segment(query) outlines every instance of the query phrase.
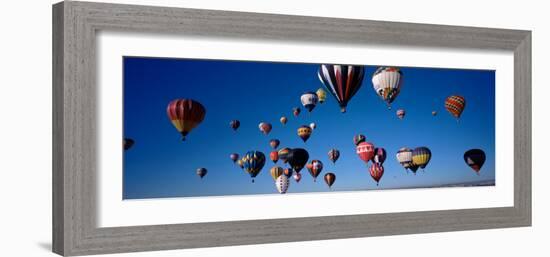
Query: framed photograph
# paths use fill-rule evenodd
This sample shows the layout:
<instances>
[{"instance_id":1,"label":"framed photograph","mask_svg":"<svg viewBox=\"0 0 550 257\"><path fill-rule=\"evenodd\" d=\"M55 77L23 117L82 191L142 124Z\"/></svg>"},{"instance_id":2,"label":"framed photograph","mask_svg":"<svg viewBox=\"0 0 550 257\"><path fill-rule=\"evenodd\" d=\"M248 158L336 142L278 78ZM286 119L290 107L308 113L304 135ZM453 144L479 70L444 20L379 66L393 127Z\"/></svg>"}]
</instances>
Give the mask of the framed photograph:
<instances>
[{"instance_id":1,"label":"framed photograph","mask_svg":"<svg viewBox=\"0 0 550 257\"><path fill-rule=\"evenodd\" d=\"M526 226L531 226L531 31L356 20L68 1L53 5L53 155L53 251L64 256L376 236Z\"/></svg>"}]
</instances>

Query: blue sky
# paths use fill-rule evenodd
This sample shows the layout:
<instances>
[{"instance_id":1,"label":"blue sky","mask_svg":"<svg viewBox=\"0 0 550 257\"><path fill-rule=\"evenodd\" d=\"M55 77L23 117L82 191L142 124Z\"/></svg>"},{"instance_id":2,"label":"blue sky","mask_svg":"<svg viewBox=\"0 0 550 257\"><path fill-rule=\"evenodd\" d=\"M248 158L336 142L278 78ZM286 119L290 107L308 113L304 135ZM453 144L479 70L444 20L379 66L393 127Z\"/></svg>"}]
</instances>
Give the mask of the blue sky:
<instances>
[{"instance_id":1,"label":"blue sky","mask_svg":"<svg viewBox=\"0 0 550 257\"><path fill-rule=\"evenodd\" d=\"M322 177L327 172L336 173L336 181L332 187L333 191L367 190L376 189L422 187L490 180L494 180L495 134L495 71L401 67L405 82L390 111L372 89L371 76L377 66L367 66L366 75L362 86L349 103L345 114L341 114L336 100L328 93L326 103L320 104L309 114L301 105L300 96L307 91L314 91L323 86L317 77L317 64L229 61L124 57L124 136L135 140L135 145L124 153L123 199L278 193L268 170L275 165L268 158L263 169L253 183L248 175L228 158L233 151L241 155L250 150L259 150L267 156L272 151L268 141L274 137L281 141L280 147L305 148L310 153L310 161L317 158L323 162L324 168L316 184L305 168L301 171L302 179L298 184L292 179L288 193L328 191ZM189 98L201 102L207 110L205 120L188 135L184 143L166 115L167 104L175 98ZM385 148L388 156L384 164L385 172L378 187L368 172L368 166L356 155L352 137L360 132L376 146ZM432 152L432 159L424 171L420 170L414 175L405 171L396 160L395 154L400 147L413 148L426 145ZM487 158L479 176L464 163L463 153L470 148L479 148L485 151ZM458 93L466 98L467 105L459 123L444 108L445 97ZM297 127L315 122L317 127L306 144L296 135ZM272 123L273 129L267 137L259 131L258 124L263 121ZM333 165L326 153L332 148L340 149L340 159ZM200 167L208 168L208 173L201 182L195 172ZM228 125L232 119L240 120L241 126L236 133ZM404 120L399 120L394 113L399 107L407 111ZM297 117L292 116L292 107L302 107L302 113ZM285 127L278 121L281 116L289 118ZM437 110L438 116L431 116L431 110ZM287 168L280 160L276 165Z\"/></svg>"}]
</instances>

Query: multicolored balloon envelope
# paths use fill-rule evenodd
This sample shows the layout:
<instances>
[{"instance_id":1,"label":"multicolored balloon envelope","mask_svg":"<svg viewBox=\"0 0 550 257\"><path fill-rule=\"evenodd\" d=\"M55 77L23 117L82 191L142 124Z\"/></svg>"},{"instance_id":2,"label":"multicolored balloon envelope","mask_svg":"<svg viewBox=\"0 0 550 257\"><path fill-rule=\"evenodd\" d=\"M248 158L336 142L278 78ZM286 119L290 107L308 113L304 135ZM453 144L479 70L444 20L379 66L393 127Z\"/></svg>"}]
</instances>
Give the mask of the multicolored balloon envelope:
<instances>
[{"instance_id":1,"label":"multicolored balloon envelope","mask_svg":"<svg viewBox=\"0 0 550 257\"><path fill-rule=\"evenodd\" d=\"M353 141L356 146L360 143L365 142L366 138L363 134L358 134L354 136Z\"/></svg>"},{"instance_id":2,"label":"multicolored balloon envelope","mask_svg":"<svg viewBox=\"0 0 550 257\"><path fill-rule=\"evenodd\" d=\"M464 160L468 166L470 166L479 176L479 172L485 162L486 158L485 152L483 150L479 149L470 149L464 153Z\"/></svg>"},{"instance_id":3,"label":"multicolored balloon envelope","mask_svg":"<svg viewBox=\"0 0 550 257\"><path fill-rule=\"evenodd\" d=\"M243 167L244 171L248 173L252 179L252 182L254 182L254 178L257 176L264 166L266 161L265 156L262 152L258 151L250 151L245 154L241 160L243 164Z\"/></svg>"},{"instance_id":4,"label":"multicolored balloon envelope","mask_svg":"<svg viewBox=\"0 0 550 257\"><path fill-rule=\"evenodd\" d=\"M406 169L410 168L413 164L412 159L412 150L408 148L404 147L400 149L399 149L396 155L396 157L399 163Z\"/></svg>"},{"instance_id":5,"label":"multicolored balloon envelope","mask_svg":"<svg viewBox=\"0 0 550 257\"><path fill-rule=\"evenodd\" d=\"M340 107L342 113L345 113L348 103L361 87L365 71L364 66L344 65L336 65L324 64L319 67L318 76L320 80L326 88L334 97L337 101Z\"/></svg>"},{"instance_id":6,"label":"multicolored balloon envelope","mask_svg":"<svg viewBox=\"0 0 550 257\"><path fill-rule=\"evenodd\" d=\"M200 124L204 119L206 114L206 110L204 106L200 103L194 100L188 99L177 99L170 102L167 107L167 114L169 118L173 125L176 129L182 136L182 140L185 140L188 133Z\"/></svg>"},{"instance_id":7,"label":"multicolored balloon envelope","mask_svg":"<svg viewBox=\"0 0 550 257\"><path fill-rule=\"evenodd\" d=\"M423 169L426 167L430 160L432 155L430 150L426 147L417 147L419 148L415 148L412 152L412 161L414 165L418 166Z\"/></svg>"},{"instance_id":8,"label":"multicolored balloon envelope","mask_svg":"<svg viewBox=\"0 0 550 257\"><path fill-rule=\"evenodd\" d=\"M379 67L374 73L372 77L372 81L373 87L376 93L387 103L388 109L391 109L391 104L395 99L398 95L401 89L403 81L403 75L400 69L395 67Z\"/></svg>"},{"instance_id":9,"label":"multicolored balloon envelope","mask_svg":"<svg viewBox=\"0 0 550 257\"><path fill-rule=\"evenodd\" d=\"M356 148L356 152L360 159L367 163L373 158L374 154L374 146L372 143L368 142L363 142L359 144L358 144Z\"/></svg>"},{"instance_id":10,"label":"multicolored balloon envelope","mask_svg":"<svg viewBox=\"0 0 550 257\"><path fill-rule=\"evenodd\" d=\"M384 162L386 158L386 150L383 148L379 147L374 149L374 154L372 160L373 163L376 163L382 165Z\"/></svg>"},{"instance_id":11,"label":"multicolored balloon envelope","mask_svg":"<svg viewBox=\"0 0 550 257\"><path fill-rule=\"evenodd\" d=\"M269 133L272 129L272 125L269 123L265 122L261 122L258 126L260 131L265 135L269 134Z\"/></svg>"},{"instance_id":12,"label":"multicolored balloon envelope","mask_svg":"<svg viewBox=\"0 0 550 257\"><path fill-rule=\"evenodd\" d=\"M383 166L378 163L373 163L370 168L369 171L372 178L377 182L377 187L379 183L379 182L382 177L384 173L384 169Z\"/></svg>"},{"instance_id":13,"label":"multicolored balloon envelope","mask_svg":"<svg viewBox=\"0 0 550 257\"><path fill-rule=\"evenodd\" d=\"M280 194L285 194L287 191L289 187L290 183L289 179L287 176L281 175L275 179L275 183L276 187Z\"/></svg>"},{"instance_id":14,"label":"multicolored balloon envelope","mask_svg":"<svg viewBox=\"0 0 550 257\"><path fill-rule=\"evenodd\" d=\"M336 175L333 173L330 172L325 174L324 179L325 183L329 186L330 189L331 187L334 183L336 179Z\"/></svg>"},{"instance_id":15,"label":"multicolored balloon envelope","mask_svg":"<svg viewBox=\"0 0 550 257\"><path fill-rule=\"evenodd\" d=\"M317 104L319 100L319 99L316 93L314 92L306 92L301 96L300 100L303 106L310 112L314 109Z\"/></svg>"},{"instance_id":16,"label":"multicolored balloon envelope","mask_svg":"<svg viewBox=\"0 0 550 257\"><path fill-rule=\"evenodd\" d=\"M331 149L328 153L328 157L330 161L331 160L334 163L339 159L340 155L340 154L339 150L335 149Z\"/></svg>"},{"instance_id":17,"label":"multicolored balloon envelope","mask_svg":"<svg viewBox=\"0 0 550 257\"><path fill-rule=\"evenodd\" d=\"M323 163L319 160L312 160L311 162L306 165L306 167L313 178L314 180L315 183L316 181L316 179L321 172L323 168Z\"/></svg>"},{"instance_id":18,"label":"multicolored balloon envelope","mask_svg":"<svg viewBox=\"0 0 550 257\"><path fill-rule=\"evenodd\" d=\"M297 129L297 133L300 138L305 142L308 140L311 135L313 131L311 127L304 125L302 125Z\"/></svg>"},{"instance_id":19,"label":"multicolored balloon envelope","mask_svg":"<svg viewBox=\"0 0 550 257\"><path fill-rule=\"evenodd\" d=\"M283 175L283 170L284 172L283 168L282 168L278 166L275 166L270 169L270 174L275 182L276 179L277 180L278 177L282 175Z\"/></svg>"},{"instance_id":20,"label":"multicolored balloon envelope","mask_svg":"<svg viewBox=\"0 0 550 257\"><path fill-rule=\"evenodd\" d=\"M283 148L278 151L278 159L282 160L284 164L288 162L288 157L292 149L288 148Z\"/></svg>"},{"instance_id":21,"label":"multicolored balloon envelope","mask_svg":"<svg viewBox=\"0 0 550 257\"><path fill-rule=\"evenodd\" d=\"M446 109L451 115L457 119L459 119L466 106L466 101L464 97L457 95L452 95L447 98L445 102L445 107Z\"/></svg>"}]
</instances>

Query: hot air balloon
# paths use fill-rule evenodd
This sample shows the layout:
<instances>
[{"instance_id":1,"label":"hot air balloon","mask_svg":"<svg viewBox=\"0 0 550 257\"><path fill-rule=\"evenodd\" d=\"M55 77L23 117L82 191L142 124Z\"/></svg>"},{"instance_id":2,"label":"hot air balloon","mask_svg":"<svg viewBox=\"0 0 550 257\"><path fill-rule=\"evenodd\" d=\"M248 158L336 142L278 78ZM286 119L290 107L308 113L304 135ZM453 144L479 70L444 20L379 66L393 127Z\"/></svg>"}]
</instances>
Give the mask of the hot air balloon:
<instances>
[{"instance_id":1,"label":"hot air balloon","mask_svg":"<svg viewBox=\"0 0 550 257\"><path fill-rule=\"evenodd\" d=\"M331 160L334 164L337 161L340 156L340 152L336 149L331 149L328 153L329 160Z\"/></svg>"},{"instance_id":2,"label":"hot air balloon","mask_svg":"<svg viewBox=\"0 0 550 257\"><path fill-rule=\"evenodd\" d=\"M330 189L331 187L334 183L336 179L336 177L334 173L329 173L331 172L324 174L324 179L326 183L329 187Z\"/></svg>"},{"instance_id":3,"label":"hot air balloon","mask_svg":"<svg viewBox=\"0 0 550 257\"><path fill-rule=\"evenodd\" d=\"M288 159L287 159L290 153L291 149L289 148L283 148L278 151L278 159L282 160L284 164L288 162Z\"/></svg>"},{"instance_id":4,"label":"hot air balloon","mask_svg":"<svg viewBox=\"0 0 550 257\"><path fill-rule=\"evenodd\" d=\"M313 110L318 102L319 99L316 93L314 92L307 92L303 94L302 95L300 99L300 100L303 106L310 112Z\"/></svg>"},{"instance_id":5,"label":"hot air balloon","mask_svg":"<svg viewBox=\"0 0 550 257\"><path fill-rule=\"evenodd\" d=\"M305 149L299 148L295 148L290 151L290 152L287 158L290 165L292 169L298 173L300 172L307 162L309 158L309 154Z\"/></svg>"},{"instance_id":6,"label":"hot air balloon","mask_svg":"<svg viewBox=\"0 0 550 257\"><path fill-rule=\"evenodd\" d=\"M437 111L433 111L431 112L432 116L436 116L437 115Z\"/></svg>"},{"instance_id":7,"label":"hot air balloon","mask_svg":"<svg viewBox=\"0 0 550 257\"><path fill-rule=\"evenodd\" d=\"M293 170L289 168L283 170L283 174L288 177L291 177L293 173Z\"/></svg>"},{"instance_id":8,"label":"hot air balloon","mask_svg":"<svg viewBox=\"0 0 550 257\"><path fill-rule=\"evenodd\" d=\"M278 139L271 139L269 143L272 148L275 149L279 146L280 142Z\"/></svg>"},{"instance_id":9,"label":"hot air balloon","mask_svg":"<svg viewBox=\"0 0 550 257\"><path fill-rule=\"evenodd\" d=\"M374 163L378 164L383 165L384 162L386 158L386 152L384 148L379 147L374 149L374 155L372 159L373 163Z\"/></svg>"},{"instance_id":10,"label":"hot air balloon","mask_svg":"<svg viewBox=\"0 0 550 257\"><path fill-rule=\"evenodd\" d=\"M312 122L313 123L310 123L309 127L313 130L317 129L316 128L316 124Z\"/></svg>"},{"instance_id":11,"label":"hot air balloon","mask_svg":"<svg viewBox=\"0 0 550 257\"><path fill-rule=\"evenodd\" d=\"M325 102L326 100L326 91L321 88L319 88L316 92L317 95L319 100L319 104L320 102L321 104Z\"/></svg>"},{"instance_id":12,"label":"hot air balloon","mask_svg":"<svg viewBox=\"0 0 550 257\"><path fill-rule=\"evenodd\" d=\"M358 134L354 136L353 141L356 146L360 143L365 142L366 138L365 136L361 134Z\"/></svg>"},{"instance_id":13,"label":"hot air balloon","mask_svg":"<svg viewBox=\"0 0 550 257\"><path fill-rule=\"evenodd\" d=\"M468 166L470 166L479 176L479 172L483 165L486 159L486 156L483 150L479 149L470 149L464 153L464 160Z\"/></svg>"},{"instance_id":14,"label":"hot air balloon","mask_svg":"<svg viewBox=\"0 0 550 257\"><path fill-rule=\"evenodd\" d=\"M399 149L396 156L399 163L406 169L410 168L411 165L413 165L412 158L412 150L408 148L404 147L400 149Z\"/></svg>"},{"instance_id":15,"label":"hot air balloon","mask_svg":"<svg viewBox=\"0 0 550 257\"><path fill-rule=\"evenodd\" d=\"M369 171L372 178L377 182L377 187L379 183L379 182L382 177L384 173L384 169L383 166L377 163L373 163L370 168Z\"/></svg>"},{"instance_id":16,"label":"hot air balloon","mask_svg":"<svg viewBox=\"0 0 550 257\"><path fill-rule=\"evenodd\" d=\"M318 76L320 80L328 90L332 94L339 104L342 113L346 113L346 107L351 98L354 96L361 86L365 70L364 66L340 65L334 65L324 64L319 67Z\"/></svg>"},{"instance_id":17,"label":"hot air balloon","mask_svg":"<svg viewBox=\"0 0 550 257\"><path fill-rule=\"evenodd\" d=\"M401 120L405 117L405 110L403 109L398 109L396 112L397 117Z\"/></svg>"},{"instance_id":18,"label":"hot air balloon","mask_svg":"<svg viewBox=\"0 0 550 257\"><path fill-rule=\"evenodd\" d=\"M272 151L270 154L270 159L274 162L272 163L276 163L279 159L278 151L274 150L276 151Z\"/></svg>"},{"instance_id":19,"label":"hot air balloon","mask_svg":"<svg viewBox=\"0 0 550 257\"><path fill-rule=\"evenodd\" d=\"M129 149L134 145L135 141L132 139L128 138L124 138L123 141L123 146L124 150L128 150Z\"/></svg>"},{"instance_id":20,"label":"hot air balloon","mask_svg":"<svg viewBox=\"0 0 550 257\"><path fill-rule=\"evenodd\" d=\"M196 101L189 99L177 99L170 102L167 107L167 114L172 123L176 129L182 136L182 140L184 140L190 131L199 125L204 119L206 112L206 110L203 105Z\"/></svg>"},{"instance_id":21,"label":"hot air balloon","mask_svg":"<svg viewBox=\"0 0 550 257\"><path fill-rule=\"evenodd\" d=\"M230 126L235 132L240 126L240 121L238 120L233 120L231 121L230 122Z\"/></svg>"},{"instance_id":22,"label":"hot air balloon","mask_svg":"<svg viewBox=\"0 0 550 257\"><path fill-rule=\"evenodd\" d=\"M391 109L391 104L395 99L399 93L402 85L403 79L403 75L399 68L393 67L379 67L375 72L372 77L372 81L373 87L376 93L387 103L388 109Z\"/></svg>"},{"instance_id":23,"label":"hot air balloon","mask_svg":"<svg viewBox=\"0 0 550 257\"><path fill-rule=\"evenodd\" d=\"M466 105L466 102L464 97L456 95L448 96L445 102L445 107L449 113L453 116L458 120L460 117Z\"/></svg>"},{"instance_id":24,"label":"hot air balloon","mask_svg":"<svg viewBox=\"0 0 550 257\"><path fill-rule=\"evenodd\" d=\"M293 115L296 117L300 114L301 110L299 107L295 107L294 109L293 107Z\"/></svg>"},{"instance_id":25,"label":"hot air balloon","mask_svg":"<svg viewBox=\"0 0 550 257\"><path fill-rule=\"evenodd\" d=\"M317 177L321 172L323 168L323 163L319 160L312 160L311 162L306 165L306 167L308 170L311 176L313 177L315 183Z\"/></svg>"},{"instance_id":26,"label":"hot air balloon","mask_svg":"<svg viewBox=\"0 0 550 257\"><path fill-rule=\"evenodd\" d=\"M297 129L297 133L300 138L305 142L308 140L312 133L312 129L309 126L303 125Z\"/></svg>"},{"instance_id":27,"label":"hot air balloon","mask_svg":"<svg viewBox=\"0 0 550 257\"><path fill-rule=\"evenodd\" d=\"M358 144L356 148L356 152L360 159L367 163L373 158L374 154L374 146L372 143L368 142L363 142L359 144Z\"/></svg>"},{"instance_id":28,"label":"hot air balloon","mask_svg":"<svg viewBox=\"0 0 550 257\"><path fill-rule=\"evenodd\" d=\"M423 169L426 167L429 162L431 158L431 151L426 147L417 147L419 148L415 148L412 152L412 160L413 164L418 166Z\"/></svg>"},{"instance_id":29,"label":"hot air balloon","mask_svg":"<svg viewBox=\"0 0 550 257\"><path fill-rule=\"evenodd\" d=\"M285 194L287 191L290 185L289 180L287 176L281 175L275 179L275 183L276 187L280 194Z\"/></svg>"},{"instance_id":30,"label":"hot air balloon","mask_svg":"<svg viewBox=\"0 0 550 257\"><path fill-rule=\"evenodd\" d=\"M242 159L244 171L248 173L252 179L252 182L254 182L254 179L259 173L265 164L265 156L262 152L258 151L248 151Z\"/></svg>"},{"instance_id":31,"label":"hot air balloon","mask_svg":"<svg viewBox=\"0 0 550 257\"><path fill-rule=\"evenodd\" d=\"M301 176L302 177L300 173L295 173L293 176L293 177L297 183L301 180Z\"/></svg>"},{"instance_id":32,"label":"hot air balloon","mask_svg":"<svg viewBox=\"0 0 550 257\"><path fill-rule=\"evenodd\" d=\"M271 132L272 126L270 123L265 122L261 122L258 126L260 131L265 135L269 134L270 130Z\"/></svg>"},{"instance_id":33,"label":"hot air balloon","mask_svg":"<svg viewBox=\"0 0 550 257\"><path fill-rule=\"evenodd\" d=\"M288 119L284 116L283 115L280 119L280 122L284 125L287 123Z\"/></svg>"},{"instance_id":34,"label":"hot air balloon","mask_svg":"<svg viewBox=\"0 0 550 257\"><path fill-rule=\"evenodd\" d=\"M275 179L276 181L278 177L282 175L283 175L283 168L282 168L278 166L275 166L270 169L270 174L275 182Z\"/></svg>"},{"instance_id":35,"label":"hot air balloon","mask_svg":"<svg viewBox=\"0 0 550 257\"><path fill-rule=\"evenodd\" d=\"M239 154L235 153L231 153L233 154L230 154L230 159L234 162L236 162L239 158Z\"/></svg>"},{"instance_id":36,"label":"hot air balloon","mask_svg":"<svg viewBox=\"0 0 550 257\"><path fill-rule=\"evenodd\" d=\"M207 169L203 168L198 168L196 171L197 175L202 179L207 173Z\"/></svg>"}]
</instances>

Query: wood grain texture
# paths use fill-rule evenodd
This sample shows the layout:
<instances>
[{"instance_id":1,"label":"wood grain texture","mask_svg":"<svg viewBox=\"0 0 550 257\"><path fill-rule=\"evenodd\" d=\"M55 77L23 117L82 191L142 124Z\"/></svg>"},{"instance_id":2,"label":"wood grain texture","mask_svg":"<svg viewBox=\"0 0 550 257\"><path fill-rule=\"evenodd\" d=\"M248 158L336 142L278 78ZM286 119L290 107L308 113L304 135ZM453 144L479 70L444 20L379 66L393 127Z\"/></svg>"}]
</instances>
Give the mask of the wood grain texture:
<instances>
[{"instance_id":1,"label":"wood grain texture","mask_svg":"<svg viewBox=\"0 0 550 257\"><path fill-rule=\"evenodd\" d=\"M171 8L68 1L54 5L53 10L53 198L53 251L62 255L78 255L266 243L419 233L526 226L531 225L531 33L527 31L343 19ZM514 207L438 211L299 218L280 220L260 220L105 228L98 228L96 222L97 145L96 138L96 53L95 38L98 30L129 32L165 33L203 37L225 37L262 40L280 40L298 42L321 42L357 45L381 44L415 47L458 48L514 51L515 98L514 109L515 124Z\"/></svg>"}]
</instances>

